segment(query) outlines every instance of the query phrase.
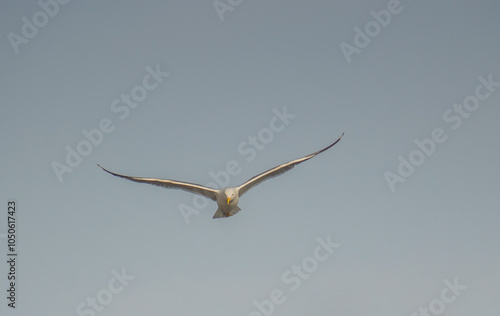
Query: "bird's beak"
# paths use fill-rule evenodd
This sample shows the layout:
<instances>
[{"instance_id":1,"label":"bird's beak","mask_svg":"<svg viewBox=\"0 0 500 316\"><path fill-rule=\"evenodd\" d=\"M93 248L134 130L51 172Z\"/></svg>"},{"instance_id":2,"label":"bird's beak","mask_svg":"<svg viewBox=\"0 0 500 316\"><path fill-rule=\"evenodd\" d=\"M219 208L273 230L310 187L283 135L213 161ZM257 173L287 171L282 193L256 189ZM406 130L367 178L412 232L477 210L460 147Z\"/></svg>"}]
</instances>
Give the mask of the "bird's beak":
<instances>
[{"instance_id":1,"label":"bird's beak","mask_svg":"<svg viewBox=\"0 0 500 316\"><path fill-rule=\"evenodd\" d=\"M228 205L231 199L229 196L227 199L227 203Z\"/></svg>"}]
</instances>

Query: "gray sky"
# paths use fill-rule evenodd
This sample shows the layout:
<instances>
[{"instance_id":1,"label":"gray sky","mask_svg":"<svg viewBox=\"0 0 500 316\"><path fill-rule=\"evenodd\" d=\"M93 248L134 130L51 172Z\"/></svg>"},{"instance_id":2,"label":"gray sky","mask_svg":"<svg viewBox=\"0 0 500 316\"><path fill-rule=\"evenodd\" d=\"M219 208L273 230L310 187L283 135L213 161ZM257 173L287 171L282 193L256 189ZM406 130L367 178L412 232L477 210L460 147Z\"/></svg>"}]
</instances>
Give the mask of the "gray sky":
<instances>
[{"instance_id":1,"label":"gray sky","mask_svg":"<svg viewBox=\"0 0 500 316\"><path fill-rule=\"evenodd\" d=\"M5 290L0 305L1 315L426 315L491 315L499 309L499 164L500 71L499 4L495 1L257 1L68 1L1 2L0 80L1 124L0 288L7 289L7 202L17 199L16 246L16 309L9 308ZM234 186L269 168L316 151L337 139L344 131L346 136L334 147L284 175L261 184L240 199L241 213L228 219L212 220L217 206L184 192L134 183L105 174L95 164L132 176L169 178L204 184L214 182L213 173L221 176L230 160L238 166L228 177ZM181 208L196 213L182 216Z\"/></svg>"}]
</instances>

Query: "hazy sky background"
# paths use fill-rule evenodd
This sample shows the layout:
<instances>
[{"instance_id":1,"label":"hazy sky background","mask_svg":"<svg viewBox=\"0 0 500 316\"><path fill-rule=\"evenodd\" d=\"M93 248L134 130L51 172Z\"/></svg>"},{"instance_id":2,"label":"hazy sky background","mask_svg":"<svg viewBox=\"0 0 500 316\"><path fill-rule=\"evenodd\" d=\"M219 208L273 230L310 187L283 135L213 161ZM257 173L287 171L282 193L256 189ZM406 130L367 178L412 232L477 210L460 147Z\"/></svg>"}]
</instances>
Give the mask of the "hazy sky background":
<instances>
[{"instance_id":1,"label":"hazy sky background","mask_svg":"<svg viewBox=\"0 0 500 316\"><path fill-rule=\"evenodd\" d=\"M254 303L269 299L273 289L281 289L286 299L271 315L410 315L440 298L447 279L468 286L452 303L446 303L443 315L494 315L500 307L499 185L500 87L494 89L458 128L442 116L455 117L453 105L473 96L482 76L500 82L500 43L498 39L500 4L496 1L402 1L387 26L347 62L340 43L354 45L355 30L375 20L369 11L387 10L389 1L245 1L219 17L212 1L72 1L60 7L27 43L11 45L12 32L22 37L23 25L35 16L44 24L41 6L35 1L3 1L0 5L2 39L0 43L1 160L0 169L0 288L7 289L6 241L8 200L18 200L17 309L8 308L4 290L0 303L1 315L77 315L78 305L89 316L94 309L86 305L87 297L105 296L117 270L135 276L97 315L248 315L257 310ZM223 171L228 161L237 160L242 171L229 180L234 186L269 168L316 151L337 139L344 131L346 136L335 147L280 177L261 184L240 199L241 213L228 219L212 220L217 205L212 201L186 224L179 205L193 206L193 194L135 183L109 176L97 167L97 162L112 171L135 176L169 178L205 184L213 180L208 173ZM448 137L403 183L396 183L394 193L383 176L387 171L397 175L400 155L406 160L417 147L414 141L429 138L437 127ZM67 146L75 149L86 138L82 131L96 129L104 118L114 126L71 173L64 173L60 183L52 166L55 162L66 164ZM287 271L313 255L319 236L341 244L327 260L321 263L295 291L281 279ZM237 148L269 126L270 120L284 109L295 116L251 159ZM125 116L124 103L112 105L122 94L139 93L149 66L170 74Z\"/></svg>"}]
</instances>

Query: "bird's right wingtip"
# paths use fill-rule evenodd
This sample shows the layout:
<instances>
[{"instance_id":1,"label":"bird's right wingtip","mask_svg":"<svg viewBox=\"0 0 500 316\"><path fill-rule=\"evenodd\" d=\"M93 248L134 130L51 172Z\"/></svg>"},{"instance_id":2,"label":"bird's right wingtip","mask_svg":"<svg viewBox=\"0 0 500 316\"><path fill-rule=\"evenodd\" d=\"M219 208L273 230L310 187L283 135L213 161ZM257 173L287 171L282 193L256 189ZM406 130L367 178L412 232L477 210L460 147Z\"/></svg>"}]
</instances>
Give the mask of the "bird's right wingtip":
<instances>
[{"instance_id":1,"label":"bird's right wingtip","mask_svg":"<svg viewBox=\"0 0 500 316\"><path fill-rule=\"evenodd\" d=\"M103 167L99 164L96 165L99 167L104 171L109 172L108 170Z\"/></svg>"}]
</instances>

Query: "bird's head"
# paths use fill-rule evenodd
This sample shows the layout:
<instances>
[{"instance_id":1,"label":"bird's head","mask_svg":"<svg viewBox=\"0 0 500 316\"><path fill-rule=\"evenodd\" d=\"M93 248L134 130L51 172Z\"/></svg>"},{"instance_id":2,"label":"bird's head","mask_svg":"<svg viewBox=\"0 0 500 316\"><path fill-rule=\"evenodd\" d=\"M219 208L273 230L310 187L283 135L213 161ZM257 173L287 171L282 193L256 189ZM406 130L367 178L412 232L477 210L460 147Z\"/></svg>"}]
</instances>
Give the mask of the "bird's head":
<instances>
[{"instance_id":1,"label":"bird's head","mask_svg":"<svg viewBox=\"0 0 500 316\"><path fill-rule=\"evenodd\" d=\"M227 202L228 205L236 196L236 190L233 188L226 188L224 191L225 198Z\"/></svg>"}]
</instances>

